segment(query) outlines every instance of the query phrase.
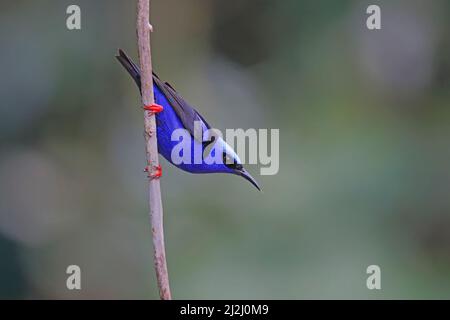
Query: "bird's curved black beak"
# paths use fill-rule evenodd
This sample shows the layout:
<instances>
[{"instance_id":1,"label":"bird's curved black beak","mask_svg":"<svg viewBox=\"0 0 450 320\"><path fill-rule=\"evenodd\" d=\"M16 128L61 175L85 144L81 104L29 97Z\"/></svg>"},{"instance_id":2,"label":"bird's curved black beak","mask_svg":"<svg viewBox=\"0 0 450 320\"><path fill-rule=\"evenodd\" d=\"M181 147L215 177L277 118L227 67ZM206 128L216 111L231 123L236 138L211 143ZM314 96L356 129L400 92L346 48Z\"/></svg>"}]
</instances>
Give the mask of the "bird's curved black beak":
<instances>
[{"instance_id":1,"label":"bird's curved black beak","mask_svg":"<svg viewBox=\"0 0 450 320\"><path fill-rule=\"evenodd\" d=\"M242 169L237 171L236 174L241 176L247 180L253 185L260 191L261 191L261 189L259 185L255 179L243 168Z\"/></svg>"}]
</instances>

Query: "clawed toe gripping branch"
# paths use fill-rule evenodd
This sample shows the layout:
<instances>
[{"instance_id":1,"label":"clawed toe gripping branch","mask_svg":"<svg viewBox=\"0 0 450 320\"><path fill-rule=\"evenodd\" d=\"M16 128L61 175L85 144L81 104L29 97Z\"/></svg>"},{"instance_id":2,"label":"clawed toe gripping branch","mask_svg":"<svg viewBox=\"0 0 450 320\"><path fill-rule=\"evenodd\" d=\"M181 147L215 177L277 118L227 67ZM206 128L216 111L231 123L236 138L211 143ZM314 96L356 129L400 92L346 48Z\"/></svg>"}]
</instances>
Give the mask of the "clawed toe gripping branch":
<instances>
[{"instance_id":1,"label":"clawed toe gripping branch","mask_svg":"<svg viewBox=\"0 0 450 320\"><path fill-rule=\"evenodd\" d=\"M152 114L156 114L161 112L165 109L160 105L156 104L151 104L153 105L145 106L142 108L147 111L148 111Z\"/></svg>"},{"instance_id":2,"label":"clawed toe gripping branch","mask_svg":"<svg viewBox=\"0 0 450 320\"><path fill-rule=\"evenodd\" d=\"M153 167L153 172L150 168L150 166L146 166L144 169L144 172L148 173L148 178L151 179L159 179L162 175L162 167L159 165Z\"/></svg>"}]
</instances>

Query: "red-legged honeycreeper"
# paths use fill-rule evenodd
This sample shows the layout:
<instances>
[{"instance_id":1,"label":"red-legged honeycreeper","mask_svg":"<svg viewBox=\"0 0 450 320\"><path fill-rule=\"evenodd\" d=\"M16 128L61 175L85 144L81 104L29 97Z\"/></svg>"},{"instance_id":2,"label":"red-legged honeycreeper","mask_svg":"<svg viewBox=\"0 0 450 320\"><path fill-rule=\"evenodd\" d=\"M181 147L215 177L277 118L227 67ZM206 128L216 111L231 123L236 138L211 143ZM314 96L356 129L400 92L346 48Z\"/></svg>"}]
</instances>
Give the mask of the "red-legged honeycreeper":
<instances>
[{"instance_id":1,"label":"red-legged honeycreeper","mask_svg":"<svg viewBox=\"0 0 450 320\"><path fill-rule=\"evenodd\" d=\"M161 155L171 163L177 167L185 171L196 174L205 173L222 173L233 174L241 176L253 184L259 190L261 190L257 182L244 168L238 156L230 146L220 137L213 136L211 139L204 141L203 137L203 133L198 134L194 134L194 129L201 127L203 132L211 128L210 126L200 114L180 96L170 84L161 80L154 72L153 75L153 86L156 105L144 108L155 113L157 129L158 150ZM186 129L191 137L191 161L184 162L180 163L172 161L172 150L180 141L171 141L172 133L177 129ZM141 80L140 71L136 64L121 50L119 50L119 55L115 56L132 77L140 89L141 87ZM219 149L222 153L222 161L206 161L216 154L211 154ZM201 155L197 158L195 153L201 152ZM193 161L198 158L201 161ZM208 146L209 152L206 152Z\"/></svg>"}]
</instances>

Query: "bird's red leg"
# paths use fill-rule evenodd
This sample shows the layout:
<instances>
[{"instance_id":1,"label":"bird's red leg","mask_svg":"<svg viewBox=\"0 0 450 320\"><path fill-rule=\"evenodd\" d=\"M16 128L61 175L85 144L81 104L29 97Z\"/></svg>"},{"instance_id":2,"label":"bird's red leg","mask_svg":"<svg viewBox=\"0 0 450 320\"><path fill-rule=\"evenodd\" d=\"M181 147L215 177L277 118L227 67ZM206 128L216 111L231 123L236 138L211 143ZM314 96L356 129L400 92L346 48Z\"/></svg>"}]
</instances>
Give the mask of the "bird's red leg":
<instances>
[{"instance_id":1,"label":"bird's red leg","mask_svg":"<svg viewBox=\"0 0 450 320\"><path fill-rule=\"evenodd\" d=\"M152 104L152 105L142 107L145 108L143 109L152 113L152 114L156 114L161 112L165 109L160 105L156 104Z\"/></svg>"},{"instance_id":2,"label":"bird's red leg","mask_svg":"<svg viewBox=\"0 0 450 320\"><path fill-rule=\"evenodd\" d=\"M162 168L159 164L155 169L155 174L154 172L153 178L160 178L162 175Z\"/></svg>"},{"instance_id":3,"label":"bird's red leg","mask_svg":"<svg viewBox=\"0 0 450 320\"><path fill-rule=\"evenodd\" d=\"M153 173L150 173L150 169L149 166L145 167L144 172L145 172L149 173L148 178L155 179L159 179L162 175L162 168L159 164L158 166L155 166L154 169Z\"/></svg>"}]
</instances>

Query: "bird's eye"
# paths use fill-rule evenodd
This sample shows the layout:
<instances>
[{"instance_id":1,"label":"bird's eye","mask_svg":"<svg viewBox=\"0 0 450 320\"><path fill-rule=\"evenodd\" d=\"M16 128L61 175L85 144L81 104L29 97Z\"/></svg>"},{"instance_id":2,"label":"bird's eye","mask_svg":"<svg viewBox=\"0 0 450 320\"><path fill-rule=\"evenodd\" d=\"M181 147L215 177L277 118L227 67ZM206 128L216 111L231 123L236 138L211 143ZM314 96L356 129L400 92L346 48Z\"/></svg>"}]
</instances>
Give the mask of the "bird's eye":
<instances>
[{"instance_id":1,"label":"bird's eye","mask_svg":"<svg viewBox=\"0 0 450 320\"><path fill-rule=\"evenodd\" d=\"M223 154L223 161L224 165L231 169L240 170L243 168L242 165L237 163L236 159L231 158L228 154L224 153Z\"/></svg>"}]
</instances>

